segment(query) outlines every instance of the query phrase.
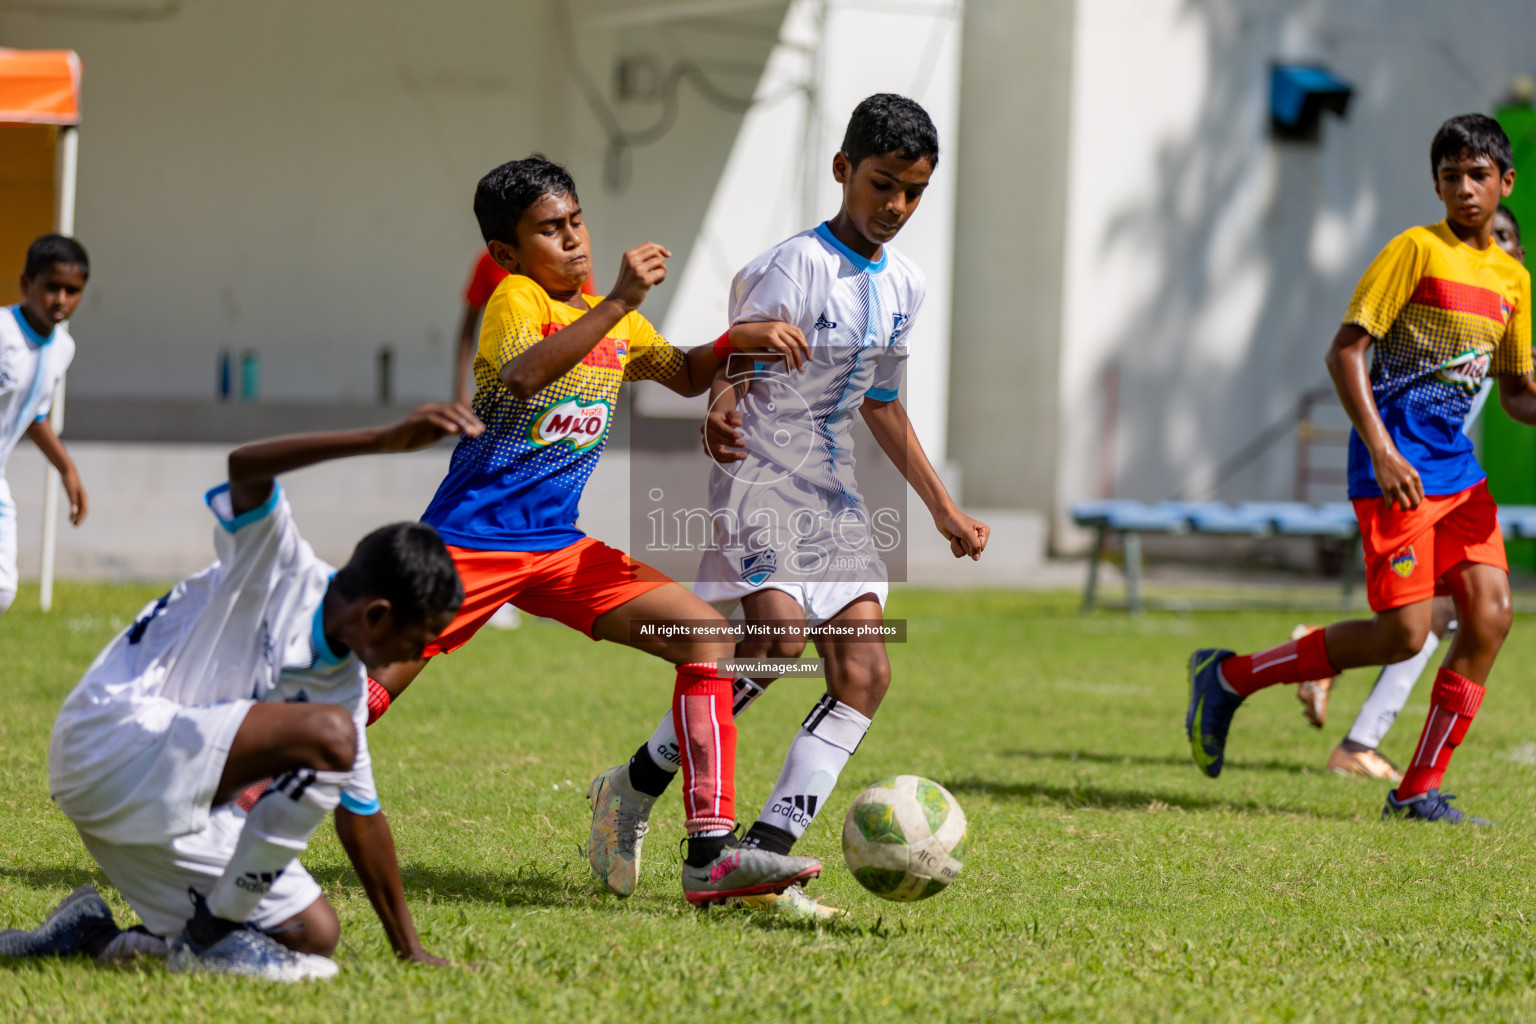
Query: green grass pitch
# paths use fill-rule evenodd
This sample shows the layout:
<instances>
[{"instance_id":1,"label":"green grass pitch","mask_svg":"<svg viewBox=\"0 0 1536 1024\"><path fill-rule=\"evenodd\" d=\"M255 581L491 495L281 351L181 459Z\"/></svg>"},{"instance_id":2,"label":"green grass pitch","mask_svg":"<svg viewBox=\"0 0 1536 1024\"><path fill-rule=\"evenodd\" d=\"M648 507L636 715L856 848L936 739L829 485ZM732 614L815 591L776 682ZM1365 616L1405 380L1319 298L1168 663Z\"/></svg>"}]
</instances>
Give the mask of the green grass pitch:
<instances>
[{"instance_id":1,"label":"green grass pitch","mask_svg":"<svg viewBox=\"0 0 1536 1024\"><path fill-rule=\"evenodd\" d=\"M646 737L670 695L670 671L643 656L534 621L513 632L490 631L432 668L369 736L417 922L430 949L479 968L442 970L397 965L328 825L305 858L343 918L338 980L297 988L168 975L160 966L108 970L83 961L0 964L0 1020L335 1021L1132 1021L1495 1021L1536 1019L1536 814L1530 797L1536 777L1536 632L1518 620L1480 717L1447 780L1463 806L1499 822L1484 832L1378 821L1385 785L1327 777L1319 769L1368 690L1369 672L1345 676L1324 734L1307 727L1288 688L1262 693L1237 718L1225 776L1209 782L1191 764L1182 731L1185 656L1197 644L1257 647L1287 636L1296 616L1267 613L1079 617L1069 596L898 591L889 614L910 620L910 642L892 649L895 682L875 725L801 849L826 861L827 873L810 892L852 912L848 925L811 930L735 912L689 910L678 891L680 803L671 793L657 806L640 892L623 902L599 892L584 863L585 784ZM27 591L0 624L4 704L0 716L0 925L31 926L75 884L96 882L122 919L133 920L46 794L46 744L54 711L96 652L155 589L64 585L49 617ZM971 823L966 871L948 891L917 905L885 904L863 891L842 867L838 835L847 805L866 783L898 772L931 776L955 792ZM817 684L783 680L742 721L738 774L741 818L752 819ZM1425 679L1384 751L1401 763L1417 738L1429 686Z\"/></svg>"}]
</instances>

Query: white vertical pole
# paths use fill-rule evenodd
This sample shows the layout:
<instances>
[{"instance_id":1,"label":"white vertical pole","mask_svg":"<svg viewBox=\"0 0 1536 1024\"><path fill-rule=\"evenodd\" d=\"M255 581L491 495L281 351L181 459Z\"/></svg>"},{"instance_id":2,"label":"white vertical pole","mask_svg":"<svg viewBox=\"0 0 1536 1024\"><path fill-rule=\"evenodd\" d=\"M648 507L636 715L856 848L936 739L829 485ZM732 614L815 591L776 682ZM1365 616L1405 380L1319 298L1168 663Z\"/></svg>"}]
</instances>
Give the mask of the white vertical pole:
<instances>
[{"instance_id":1,"label":"white vertical pole","mask_svg":"<svg viewBox=\"0 0 1536 1024\"><path fill-rule=\"evenodd\" d=\"M52 608L58 522L58 499L62 484L58 471L50 463L45 470L43 513L42 559L40 578L40 608L46 612ZM71 125L60 129L59 140L61 151L57 224L58 232L66 236L74 235L76 185L78 161L78 130ZM61 377L52 401L50 425L56 434L63 434L64 419L65 382Z\"/></svg>"}]
</instances>

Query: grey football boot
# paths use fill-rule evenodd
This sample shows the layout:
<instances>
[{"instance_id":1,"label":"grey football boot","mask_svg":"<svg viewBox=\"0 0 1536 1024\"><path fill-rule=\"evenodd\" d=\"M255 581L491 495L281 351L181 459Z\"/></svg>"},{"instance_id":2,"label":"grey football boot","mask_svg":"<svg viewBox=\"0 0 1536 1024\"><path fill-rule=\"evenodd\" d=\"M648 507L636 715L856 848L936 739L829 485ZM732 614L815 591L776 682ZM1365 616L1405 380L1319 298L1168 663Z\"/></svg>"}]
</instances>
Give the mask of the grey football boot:
<instances>
[{"instance_id":1,"label":"grey football boot","mask_svg":"<svg viewBox=\"0 0 1536 1024\"><path fill-rule=\"evenodd\" d=\"M330 958L291 950L266 933L248 924L230 925L227 921L216 923L229 928L222 936L203 944L196 942L189 933L199 925L204 931L215 921L202 897L194 890L189 890L194 904L194 918L177 938L171 942L167 963L169 971L180 973L203 973L242 976L287 983L332 978L338 973L338 966Z\"/></svg>"},{"instance_id":2,"label":"grey football boot","mask_svg":"<svg viewBox=\"0 0 1536 1024\"><path fill-rule=\"evenodd\" d=\"M587 848L588 861L594 875L612 892L622 898L633 894L639 877L643 839L648 831L648 817L656 798L635 790L630 784L628 763L604 771L591 782L587 795L592 811L592 820Z\"/></svg>"},{"instance_id":3,"label":"grey football boot","mask_svg":"<svg viewBox=\"0 0 1536 1024\"><path fill-rule=\"evenodd\" d=\"M67 956L77 954L95 955L119 934L110 909L99 893L91 885L82 885L75 889L51 911L43 923L34 930L8 929L0 932L0 957Z\"/></svg>"},{"instance_id":4,"label":"grey football boot","mask_svg":"<svg viewBox=\"0 0 1536 1024\"><path fill-rule=\"evenodd\" d=\"M820 876L823 864L813 858L788 856L753 847L727 845L713 861L701 867L694 867L684 862L682 868L682 884L687 901L698 908L739 898L771 893L781 893L798 883Z\"/></svg>"}]
</instances>

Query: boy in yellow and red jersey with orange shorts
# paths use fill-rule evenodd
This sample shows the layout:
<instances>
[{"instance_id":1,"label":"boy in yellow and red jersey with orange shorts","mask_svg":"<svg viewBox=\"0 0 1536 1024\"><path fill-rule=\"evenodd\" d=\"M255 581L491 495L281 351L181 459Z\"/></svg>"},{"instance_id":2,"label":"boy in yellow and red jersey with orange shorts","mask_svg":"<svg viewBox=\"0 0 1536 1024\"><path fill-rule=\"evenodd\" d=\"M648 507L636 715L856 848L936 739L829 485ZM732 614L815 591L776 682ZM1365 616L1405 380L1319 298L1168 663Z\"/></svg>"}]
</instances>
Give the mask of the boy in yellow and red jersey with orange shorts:
<instances>
[{"instance_id":1,"label":"boy in yellow and red jersey with orange shorts","mask_svg":"<svg viewBox=\"0 0 1536 1024\"><path fill-rule=\"evenodd\" d=\"M636 309L652 287L665 279L668 250L651 242L625 253L618 281L606 298L582 293L591 271L590 245L574 182L563 168L537 155L496 168L480 181L473 206L492 259L509 272L485 307L475 365L474 407L487 429L456 447L448 474L422 518L442 535L465 586L465 599L457 617L415 662L399 664L379 675L369 697L380 714L432 658L465 644L504 603L559 621L592 637L641 649L676 665L673 712L688 743L683 794L689 839L682 875L685 896L695 905L781 890L821 872L817 861L736 847L733 843L735 728L732 716L732 679L718 677L716 662L733 655L734 641L726 622L709 604L655 570L582 533L576 526L579 499L606 442L619 387L624 381L654 380L684 395L702 394L732 347L757 352L805 350L799 330L780 323L739 324L711 344L685 352L671 346Z\"/></svg>"},{"instance_id":2,"label":"boy in yellow and red jersey with orange shorts","mask_svg":"<svg viewBox=\"0 0 1536 1024\"><path fill-rule=\"evenodd\" d=\"M1431 145L1432 176L1447 217L1437 224L1409 229L1386 246L1363 276L1325 361L1354 427L1349 448L1349 489L1362 534L1372 619L1341 622L1265 651L1241 656L1219 649L1198 649L1189 659L1190 693L1186 730L1195 762L1212 778L1220 774L1232 715L1246 697L1264 687L1332 676L1342 669L1399 662L1424 646L1436 592L1454 599L1460 627L1431 693L1431 708L1418 746L1399 786L1388 795L1383 815L1452 823L1467 820L1438 789L1453 751L1462 742L1482 702L1485 683L1512 621L1507 565L1494 502L1462 426L1484 376L1496 375L1502 408L1519 422L1536 425L1536 386L1532 383L1530 279L1525 268L1493 242L1493 223L1501 199L1511 193L1515 179L1510 142L1495 120L1470 113L1442 124ZM1375 361L1367 368L1366 350L1376 343Z\"/></svg>"}]
</instances>

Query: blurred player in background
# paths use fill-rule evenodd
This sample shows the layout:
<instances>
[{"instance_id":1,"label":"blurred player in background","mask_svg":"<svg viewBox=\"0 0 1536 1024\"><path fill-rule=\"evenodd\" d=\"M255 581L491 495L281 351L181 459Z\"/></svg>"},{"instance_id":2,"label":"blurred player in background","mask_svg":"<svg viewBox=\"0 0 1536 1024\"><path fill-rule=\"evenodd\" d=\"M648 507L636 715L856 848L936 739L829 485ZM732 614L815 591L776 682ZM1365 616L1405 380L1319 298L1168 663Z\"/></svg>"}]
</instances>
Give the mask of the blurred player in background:
<instances>
[{"instance_id":1,"label":"blurred player in background","mask_svg":"<svg viewBox=\"0 0 1536 1024\"><path fill-rule=\"evenodd\" d=\"M605 446L620 386L624 381L654 380L683 395L702 394L732 346L755 350L785 346L782 324L746 324L686 353L670 345L635 309L666 274L667 249L651 242L626 252L612 294L597 298L581 291L591 274L590 241L574 182L564 168L537 155L496 168L479 182L473 206L491 256L510 274L495 290L484 315L475 367L474 408L488 429L456 446L448 474L422 518L442 533L466 586L466 598L459 614L418 660L381 673L371 696L380 715L434 657L464 645L504 603L564 623L594 638L638 648L676 665L673 708L688 742L685 793L689 838L681 879L687 900L699 906L734 896L781 890L822 870L815 860L733 848L735 739L730 680L719 678L715 663L733 652L728 626L714 609L663 574L582 533L575 525L582 491ZM677 625L678 632L643 630L642 626Z\"/></svg>"},{"instance_id":2,"label":"blurred player in background","mask_svg":"<svg viewBox=\"0 0 1536 1024\"><path fill-rule=\"evenodd\" d=\"M1185 726L1195 761L1211 778L1220 774L1232 715L1247 697L1263 687L1330 677L1347 668L1396 663L1421 651L1431 626L1435 593L1450 593L1460 626L1435 683L1423 734L1399 785L1388 795L1382 815L1458 824L1466 818L1439 789L1445 770L1480 708L1489 674L1512 621L1507 563L1493 499L1462 426L1485 375L1497 375L1501 405L1513 420L1536 425L1536 384L1532 383L1530 276L1493 238L1495 213L1516 179L1509 140L1495 120L1472 113L1447 120L1431 143L1432 176L1447 217L1432 226L1411 228L1390 242L1366 271L1328 353L1327 364L1353 428L1349 453L1349 493L1360 521L1373 619L1341 622L1271 649L1242 657L1221 649L1199 649L1189 658L1190 697ZM1367 367L1367 350L1376 344L1375 359Z\"/></svg>"},{"instance_id":3,"label":"blurred player in background","mask_svg":"<svg viewBox=\"0 0 1536 1024\"><path fill-rule=\"evenodd\" d=\"M881 624L890 583L854 473L851 429L855 412L923 500L956 556L980 557L990 530L958 509L928 460L898 397L911 330L926 291L922 271L889 244L914 213L938 161L938 133L922 106L905 97L879 93L854 110L832 170L843 191L842 207L832 219L781 243L751 261L733 280L730 307L733 324L782 320L811 342L774 373L749 374L744 382L726 366L717 374L706 430L706 448L717 464L710 473L710 497L719 548L705 553L694 593L726 610L741 602L747 622L796 631L774 640L750 637L737 644L737 658L798 657L805 646L804 626L828 624L847 633L816 636L817 650L826 661L827 691L817 699L792 743L770 798L742 841L745 847L788 854L825 805L841 772L861 742L890 682L890 666L883 639L856 636L857 627ZM627 897L636 884L650 808L677 772L679 743L672 716L667 716L627 762L600 775L588 790L594 814L587 854L594 873L612 892ZM741 902L799 916L826 916L798 888ZM744 710L771 680L735 680L736 712Z\"/></svg>"},{"instance_id":4,"label":"blurred player in background","mask_svg":"<svg viewBox=\"0 0 1536 1024\"><path fill-rule=\"evenodd\" d=\"M1448 596L1434 597L1430 628L1423 647L1413 657L1383 668L1349 732L1329 757L1325 770L1335 774L1365 776L1400 783L1403 774L1378 751L1381 742L1407 701L1416 682L1445 635L1456 628L1454 601ZM1506 253L1523 264L1525 257L1518 221L1506 205L1499 204L1493 224L1493 239ZM1297 689L1308 721L1320 729L1324 725L1332 677L1303 683ZM1484 378L1463 425L1463 433L1469 436L1493 387L1492 378ZM1291 639L1297 639L1322 627L1298 626Z\"/></svg>"},{"instance_id":5,"label":"blurred player in background","mask_svg":"<svg viewBox=\"0 0 1536 1024\"><path fill-rule=\"evenodd\" d=\"M69 453L48 422L54 395L75 354L75 344L64 325L78 308L91 271L87 253L77 241L54 233L40 237L29 246L20 283L23 299L0 314L0 615L14 602L18 584L17 560L18 544L16 508L3 473L5 463L23 434L30 439L59 472L70 506L69 521L77 527L87 518L88 497Z\"/></svg>"},{"instance_id":6,"label":"blurred player in background","mask_svg":"<svg viewBox=\"0 0 1536 1024\"><path fill-rule=\"evenodd\" d=\"M464 593L451 559L436 531L420 523L398 523L369 533L340 572L318 559L299 533L277 475L334 458L419 449L451 434L477 435L483 426L462 406L430 405L387 427L291 436L247 445L230 453L228 483L207 492L218 560L153 602L103 650L58 713L49 750L50 791L95 860L144 922L142 928L120 933L98 892L81 886L37 930L0 933L0 956L169 954L171 969L295 981L333 976L340 923L317 884L296 860L327 812L398 957L411 961L444 964L421 947L405 900L392 835L378 798L364 732L366 673L415 656L454 617ZM276 776L248 814L233 802L244 786Z\"/></svg>"}]
</instances>

